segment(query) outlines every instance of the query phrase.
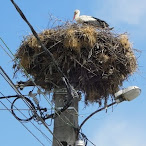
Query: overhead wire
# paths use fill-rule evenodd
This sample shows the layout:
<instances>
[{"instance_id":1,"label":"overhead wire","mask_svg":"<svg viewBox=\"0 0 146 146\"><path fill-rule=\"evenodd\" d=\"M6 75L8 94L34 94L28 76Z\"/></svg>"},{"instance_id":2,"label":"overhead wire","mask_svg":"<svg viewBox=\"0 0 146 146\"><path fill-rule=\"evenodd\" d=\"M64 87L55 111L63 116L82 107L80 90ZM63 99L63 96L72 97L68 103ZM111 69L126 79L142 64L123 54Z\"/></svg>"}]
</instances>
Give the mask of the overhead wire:
<instances>
[{"instance_id":1,"label":"overhead wire","mask_svg":"<svg viewBox=\"0 0 146 146\"><path fill-rule=\"evenodd\" d=\"M23 96L19 90L18 91L14 84L9 77L2 68L0 65L0 73L2 76L8 83L17 94L17 95L21 97L21 98L27 106L31 109L34 107L30 106L29 102L28 102L24 96ZM33 109L34 111L35 113L35 109Z\"/></svg>"},{"instance_id":2,"label":"overhead wire","mask_svg":"<svg viewBox=\"0 0 146 146\"><path fill-rule=\"evenodd\" d=\"M21 93L15 86L11 80L2 68L0 65L0 69L3 73L0 72L0 74L5 78L3 79L7 79L6 80L18 95L21 95L19 96L23 98L21 99L24 99L24 102L29 106L29 104L27 104L27 101L25 102L25 99ZM58 144L62 146L62 145L59 140L58 140L56 136L54 136L54 135L50 129L41 117L36 113L35 114L37 117L48 130L54 137L55 139L58 143ZM30 110L32 108L34 111L35 109L34 110L33 107L30 107ZM4 76L3 74L4 72Z\"/></svg>"},{"instance_id":3,"label":"overhead wire","mask_svg":"<svg viewBox=\"0 0 146 146\"><path fill-rule=\"evenodd\" d=\"M26 102L26 104L30 109L34 107L31 107L28 102L21 93L15 86L14 84L9 77L5 72L1 66L0 67L0 73L2 76L8 83L13 89L17 94L18 95L19 95L24 102L25 104ZM33 110L35 110L34 108Z\"/></svg>"},{"instance_id":4,"label":"overhead wire","mask_svg":"<svg viewBox=\"0 0 146 146\"><path fill-rule=\"evenodd\" d=\"M71 105L72 101L73 98L77 96L78 96L78 94L74 88L72 87L74 86L71 86L68 79L61 69L58 65L58 64L55 59L53 55L50 51L50 50L45 47L45 46L41 41L38 35L34 29L25 16L21 10L18 6L14 1L15 0L10 0L16 9L18 13L19 13L22 18L27 24L31 30L34 36L35 37L42 48L48 55L49 59L51 57L52 60L58 71L62 76L62 79L64 82L65 83L68 94L68 101L66 105L61 109L60 113L64 111Z\"/></svg>"},{"instance_id":5,"label":"overhead wire","mask_svg":"<svg viewBox=\"0 0 146 146\"><path fill-rule=\"evenodd\" d=\"M27 130L39 143L43 146L45 146L33 133L22 123L18 120L25 128L26 130L27 128ZM12 115L11 110L9 110L5 104L1 101L0 102Z\"/></svg>"},{"instance_id":6,"label":"overhead wire","mask_svg":"<svg viewBox=\"0 0 146 146\"><path fill-rule=\"evenodd\" d=\"M62 119L67 125L71 126L71 127L76 128L65 115L65 117L69 121L69 123L65 121ZM6 46L12 55L14 56L14 54L12 52L9 48L4 41L2 41ZM45 124L45 127L48 129L48 126L47 126L48 124L43 121L40 121ZM45 99L47 99L47 101L49 101L49 104L50 104L50 101L48 99L45 94L43 95L45 97ZM36 83L33 81L37 88L40 88L36 85ZM23 68L23 65L22 68L24 69L24 72L27 73L26 70ZM26 75L29 76L29 78L32 78L29 76L29 74ZM77 113L76 116L80 116ZM52 131L50 131L53 134ZM0 38L2 40L2 38ZM52 106L52 104L51 105ZM61 117L59 116L59 117ZM69 124L69 123L71 123ZM81 126L82 127L82 125ZM91 143L93 143L91 142ZM6 51L5 51L6 52ZM8 53L7 53L8 54ZM9 56L10 56L10 55ZM57 113L57 112L56 112ZM85 119L86 120L86 119ZM89 140L88 140L89 141ZM93 145L94 145L94 144Z\"/></svg>"},{"instance_id":7,"label":"overhead wire","mask_svg":"<svg viewBox=\"0 0 146 146\"><path fill-rule=\"evenodd\" d=\"M70 120L65 116L65 118L69 121L69 123L68 122L66 122L62 119L68 125L74 128L77 128L70 122ZM13 59L10 54L5 49L1 44L0 46L2 47L3 50L5 51L5 53L12 59ZM2 38L0 38L0 39L5 45L12 55L14 56L14 54L12 53L12 51L9 49L9 47L6 45L6 43L2 40ZM44 120L42 119L40 120L44 124L45 127L49 130L51 129L48 129L48 124L46 122L44 122ZM89 139L87 139L87 137L86 138L92 145L97 146L93 144ZM23 67L25 73L27 73L26 70ZM36 83L33 81L34 85L37 86ZM76 116L79 116L79 114L75 114ZM47 97L47 101L49 101L50 104L50 102ZM53 136L53 134L52 131L50 131ZM5 110L10 110L10 109L5 109ZM0 109L0 110L4 110L4 109ZM46 135L45 136L48 138ZM49 138L50 141L52 142ZM27 74L28 77L28 74ZM36 87L39 88L39 87ZM56 112L57 115L57 112ZM30 77L31 78L31 77ZM45 96L45 95L44 95ZM70 123L70 124L69 124ZM70 124L71 124L71 125ZM54 136L55 137L55 136Z\"/></svg>"},{"instance_id":8,"label":"overhead wire","mask_svg":"<svg viewBox=\"0 0 146 146\"><path fill-rule=\"evenodd\" d=\"M92 145L96 146L96 145L92 143L94 142L91 142L86 136L86 140L90 142ZM49 141L53 142L47 137L49 136L46 136L43 132L42 136L43 135L49 139ZM42 122L46 125L44 126L48 129L49 128L45 126L47 126L46 122L45 124L43 120ZM11 110L7 108L8 109L0 109L1 110ZM74 115L78 116L76 115L80 116L77 114L72 114ZM74 128L75 128L73 125L71 126ZM39 131L41 129L39 129L36 127ZM31 123L33 124L32 121ZM20 110L19 108L18 110ZM67 118L66 116L65 118ZM8 53L7 52L7 54L8 54ZM10 96L10 98L11 98L11 97ZM105 109L105 108L104 107L104 109ZM16 108L16 110L17 110L17 109ZM23 108L23 110L24 110L24 109ZM68 111L68 113L69 113L69 112ZM93 113L92 112L92 114L93 114ZM68 120L69 120L69 119L68 118ZM21 123L21 122L20 121L20 123ZM53 134L53 133L52 132L52 134ZM82 132L82 134L83 134L83 133Z\"/></svg>"},{"instance_id":9,"label":"overhead wire","mask_svg":"<svg viewBox=\"0 0 146 146\"><path fill-rule=\"evenodd\" d=\"M47 52L52 59L58 70L62 75L63 77L63 81L65 82L66 86L69 96L70 99L68 101L71 99L72 100L75 95L75 93L76 93L74 89L70 84L68 80L64 74L61 70L57 63L56 62L56 61L53 56L51 52L42 44L37 34L31 25L27 20L26 18L20 9L13 0L11 0L11 1L15 7L17 11L18 11L21 16L29 26L31 29L31 30L39 43L40 43L41 47ZM43 120L44 119L40 119L40 122L41 120L43 124L44 122L44 126L46 126L46 124ZM66 107L62 109L62 111L67 109L68 108L66 105ZM68 105L71 105L71 102L69 102ZM47 129L49 128L47 127L46 127Z\"/></svg>"},{"instance_id":10,"label":"overhead wire","mask_svg":"<svg viewBox=\"0 0 146 146\"><path fill-rule=\"evenodd\" d=\"M12 52L7 45L0 36L0 39L2 42L4 44L11 54L13 57L13 53ZM3 46L2 48L5 50ZM11 58L11 57L10 56L10 58Z\"/></svg>"},{"instance_id":11,"label":"overhead wire","mask_svg":"<svg viewBox=\"0 0 146 146\"><path fill-rule=\"evenodd\" d=\"M54 109L56 114L60 117L59 118L61 118L61 120L66 124L71 127L76 129L78 127L74 127L76 126L65 116L63 117L68 121L66 121L62 118L60 116L61 115L57 113L59 112L55 110L57 109ZM15 57L11 50L10 49L6 44L0 36L0 39L4 44L11 54L12 55ZM49 129L48 128L49 125L45 122L44 123L43 119L40 120L49 131L52 135L53 134L51 130ZM52 108L52 104L51 103L45 94L43 94L43 95L48 102L51 106ZM29 75L25 69L24 70L23 66L21 66L24 71L24 74L25 72L27 76L31 79L30 75ZM39 89L40 89L33 80L32 80L35 86ZM15 88L15 86L13 83L14 88L13 89L17 91ZM57 137L54 136L55 140ZM7 53L8 55L8 52Z\"/></svg>"},{"instance_id":12,"label":"overhead wire","mask_svg":"<svg viewBox=\"0 0 146 146\"><path fill-rule=\"evenodd\" d=\"M11 59L13 59L11 55L8 53L7 52L4 47L0 44L0 46ZM0 37L0 39L1 39L1 38Z\"/></svg>"},{"instance_id":13,"label":"overhead wire","mask_svg":"<svg viewBox=\"0 0 146 146\"><path fill-rule=\"evenodd\" d=\"M64 122L68 125L72 127L77 128L72 124L74 123L71 123L69 119L67 117L65 118L69 120L67 121L70 123L65 122L64 119L63 120L60 116L61 112L62 112L64 111L60 111L60 112L56 110L56 109L52 107L51 101L49 101L49 100L45 94L42 94L50 105L54 110L56 115L60 117L62 120ZM20 64L20 65L23 70L23 71L30 80L31 78L31 80L37 88L41 90L40 87L37 86L37 85L27 72L24 67ZM12 55L15 57L15 56L12 52L11 50L0 36L0 39L6 47L11 54ZM17 58L15 58L16 60L17 62ZM8 51L7 54L9 54ZM52 118L51 115L50 117Z\"/></svg>"},{"instance_id":14,"label":"overhead wire","mask_svg":"<svg viewBox=\"0 0 146 146\"><path fill-rule=\"evenodd\" d=\"M45 125L47 124L43 121L45 120L39 119L42 120L42 124L43 122L45 126L48 130L48 126ZM9 56L12 60L12 57L5 51ZM84 123L83 122L80 126L82 127ZM86 122L84 121L88 119L87 118L83 121L84 122ZM3 43L6 45L4 42ZM2 46L1 47L4 49ZM10 50L9 51L12 53ZM73 124L72 126L74 127ZM38 37L38 39L39 39L39 38ZM55 63L55 60L54 61ZM68 123L67 122L67 124L68 124ZM50 130L50 129L49 128L49 130ZM53 134L53 133L52 132L52 134Z\"/></svg>"},{"instance_id":15,"label":"overhead wire","mask_svg":"<svg viewBox=\"0 0 146 146\"><path fill-rule=\"evenodd\" d=\"M60 117L63 122L64 122L71 127L76 128L72 122L65 116L65 118L69 121L67 122L62 118L60 116L60 114L58 114L58 111L55 111L56 115L57 113L59 117ZM45 122L44 121L42 118L41 120L39 116L40 121L43 123L43 124L54 137L55 139L58 137L54 136L54 135L52 131L50 130L48 126L50 126ZM52 106L51 102L49 100L45 94L43 94L43 95L50 105ZM8 50L9 50L12 55L14 56L14 55L7 45L5 45L7 44L3 42L5 41L2 41ZM22 67L24 66L20 66L24 69L24 73L27 73L27 75L30 79L31 78L27 72L25 72L26 70ZM15 85L13 83L13 89L17 91L17 92L20 90L15 89ZM36 84L34 81L33 81L37 88L40 89ZM57 142L59 143L58 139ZM60 145L62 145L61 142ZM2 38L0 39L2 40Z\"/></svg>"},{"instance_id":16,"label":"overhead wire","mask_svg":"<svg viewBox=\"0 0 146 146\"><path fill-rule=\"evenodd\" d=\"M0 65L0 70L3 72L0 72L0 74L5 78L3 79L7 79L6 80L18 95L21 95L19 96L23 98L22 99L26 104L27 105L29 106L29 104L27 104L27 100L25 100L25 99L21 93L15 86L11 80L2 68ZM35 114L37 117L48 130L54 137L58 144L62 146L63 146L57 138L50 129L41 117L36 113ZM32 108L34 111L35 109L34 110L33 107L30 107L30 110Z\"/></svg>"},{"instance_id":17,"label":"overhead wire","mask_svg":"<svg viewBox=\"0 0 146 146\"><path fill-rule=\"evenodd\" d=\"M55 116L56 115L60 117L61 112L62 112L64 111L60 111L60 112L55 109L55 107L54 109L50 100L49 102L49 100L45 94L42 94L45 98L48 103L49 103L52 108L52 110L53 108L55 112ZM41 90L39 86L38 88L38 86L30 76L22 65L20 63L20 67L24 70L23 71L27 77L31 80L38 89ZM15 56L12 52L10 48L9 48L1 37L0 38L0 39L8 50L11 54L12 55L14 56L12 57L16 57ZM67 125L72 126L74 125L71 123L70 122L69 120L69 123L66 123ZM52 119L54 114L49 115L50 119L51 117ZM7 54L9 54L9 57L10 55L7 51ZM16 59L17 62L17 59L18 58L13 58ZM63 118L62 120L64 121ZM70 125L68 124L70 123Z\"/></svg>"},{"instance_id":18,"label":"overhead wire","mask_svg":"<svg viewBox=\"0 0 146 146\"><path fill-rule=\"evenodd\" d=\"M20 9L17 5L13 0L11 0L11 1L20 15L26 23L27 23L31 30L34 35L39 43L42 45L43 45L37 34L32 26L28 21L21 10ZM53 61L62 75L66 78L66 77L62 71L60 70L62 69L59 69L55 59L54 60L53 54L48 50L50 49L48 49L44 46L41 47L45 50L43 51L47 51L52 58ZM3 40L1 37L0 39L4 44L13 56L15 55L12 53L12 52ZM6 53L9 55L7 52ZM23 69L26 71L24 68ZM66 83L66 80L65 81Z\"/></svg>"},{"instance_id":19,"label":"overhead wire","mask_svg":"<svg viewBox=\"0 0 146 146\"><path fill-rule=\"evenodd\" d=\"M58 65L58 62L57 64L56 60L53 55L50 51L50 50L45 47L45 46L41 41L38 35L32 26L27 19L24 14L18 6L14 1L15 0L10 0L19 14L29 27L31 30L34 36L37 40L37 41L45 52L47 53L45 54L48 54L49 59L51 56L51 58L53 62L56 67L56 68L61 75L62 75L62 79L64 82L66 86L66 88L68 92L69 97L70 99L67 100L70 101L71 98L71 101L74 97L75 96L77 96L78 95L76 91L70 84L68 79L61 69Z\"/></svg>"},{"instance_id":20,"label":"overhead wire","mask_svg":"<svg viewBox=\"0 0 146 146\"><path fill-rule=\"evenodd\" d=\"M48 142L52 142L52 140L43 132L33 122L30 121L32 125L47 139ZM9 98L6 97L1 91L0 93L2 96L5 97L6 100L11 104L13 103L9 100ZM18 110L24 117L27 118L21 111L21 109L19 109L14 105L15 108L16 108L16 110ZM11 111L12 110L7 108L6 110L10 110ZM21 121L18 120L21 123ZM12 113L12 112L11 112ZM13 115L13 114L12 114Z\"/></svg>"}]
</instances>

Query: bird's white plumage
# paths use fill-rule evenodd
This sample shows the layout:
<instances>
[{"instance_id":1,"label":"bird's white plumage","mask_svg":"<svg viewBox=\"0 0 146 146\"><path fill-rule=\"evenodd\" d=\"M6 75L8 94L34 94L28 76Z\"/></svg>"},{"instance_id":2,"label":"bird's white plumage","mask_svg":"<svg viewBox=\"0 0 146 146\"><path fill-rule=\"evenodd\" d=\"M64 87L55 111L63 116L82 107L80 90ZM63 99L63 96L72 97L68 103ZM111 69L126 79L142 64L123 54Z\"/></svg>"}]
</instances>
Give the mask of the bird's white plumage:
<instances>
[{"instance_id":1,"label":"bird's white plumage","mask_svg":"<svg viewBox=\"0 0 146 146\"><path fill-rule=\"evenodd\" d=\"M81 23L89 21L94 21L97 20L93 18L93 17L85 15L80 16L80 11L79 10L75 10L74 15L74 20L75 18L76 22Z\"/></svg>"},{"instance_id":2,"label":"bird's white plumage","mask_svg":"<svg viewBox=\"0 0 146 146\"><path fill-rule=\"evenodd\" d=\"M90 21L94 21L97 20L93 18L93 17L85 15L83 15L74 19L79 23L81 23Z\"/></svg>"},{"instance_id":3,"label":"bird's white plumage","mask_svg":"<svg viewBox=\"0 0 146 146\"><path fill-rule=\"evenodd\" d=\"M105 28L109 26L106 22L97 18L91 16L85 15L81 15L80 17L80 11L79 10L75 10L74 15L74 19L75 19L77 23L83 23L81 24L86 23L90 25L93 25L98 27Z\"/></svg>"}]
</instances>

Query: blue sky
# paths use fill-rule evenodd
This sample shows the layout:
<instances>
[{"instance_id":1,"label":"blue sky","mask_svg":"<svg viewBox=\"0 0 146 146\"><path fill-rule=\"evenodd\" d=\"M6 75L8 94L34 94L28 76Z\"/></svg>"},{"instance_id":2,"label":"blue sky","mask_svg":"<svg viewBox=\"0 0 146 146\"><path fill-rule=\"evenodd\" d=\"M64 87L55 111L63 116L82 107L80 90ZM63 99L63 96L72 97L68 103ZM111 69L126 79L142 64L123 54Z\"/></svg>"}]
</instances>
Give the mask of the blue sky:
<instances>
[{"instance_id":1,"label":"blue sky","mask_svg":"<svg viewBox=\"0 0 146 146\"><path fill-rule=\"evenodd\" d=\"M124 83L123 87L127 87L133 85L139 86L142 90L141 95L136 99L130 102L124 102L114 107L113 112L110 108L106 114L105 111L99 113L89 120L83 128L83 133L94 143L99 146L146 146L146 118L145 114L146 108L146 60L146 53L145 49L146 43L146 0L91 0L79 0L70 1L66 0L58 1L57 0L51 1L46 0L40 1L41 0L22 1L16 0L30 22L38 32L47 28L49 21L49 13L56 17L63 20L72 20L74 10L79 8L82 14L91 15L95 17L100 18L107 21L110 25L115 27L115 32L120 33L128 32L130 40L133 44L133 47L141 51L140 53L136 53L138 58L139 67L135 74ZM0 36L5 41L12 51L14 54L23 39L23 37L31 33L30 29L20 17L9 0L0 1ZM0 145L5 146L33 146L31 145L40 146L40 144L8 111L0 110ZM12 79L13 76L12 62L5 52L4 52L0 46L0 64ZM14 92L0 75L0 91L5 95L15 94ZM89 106L83 112L81 105L79 119L82 120L90 113L96 109L99 106L95 104ZM33 127L31 123L25 123L40 139L46 146L51 146L51 144ZM42 126L38 126L48 137L52 138L48 131ZM10 104L5 100L2 102L10 108ZM17 81L21 79L21 75L19 73ZM0 109L4 108L0 103ZM27 89L22 92L26 93ZM13 79L14 83L17 79Z\"/></svg>"}]
</instances>

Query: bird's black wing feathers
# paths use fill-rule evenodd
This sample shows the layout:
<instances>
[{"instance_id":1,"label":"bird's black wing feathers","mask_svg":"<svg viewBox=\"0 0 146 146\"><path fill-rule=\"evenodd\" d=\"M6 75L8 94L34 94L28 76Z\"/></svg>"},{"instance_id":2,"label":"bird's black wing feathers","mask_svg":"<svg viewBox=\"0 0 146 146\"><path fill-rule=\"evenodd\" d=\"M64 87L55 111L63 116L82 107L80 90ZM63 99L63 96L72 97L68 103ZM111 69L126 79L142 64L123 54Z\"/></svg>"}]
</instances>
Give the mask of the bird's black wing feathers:
<instances>
[{"instance_id":1,"label":"bird's black wing feathers","mask_svg":"<svg viewBox=\"0 0 146 146\"><path fill-rule=\"evenodd\" d=\"M95 17L91 17L95 19L96 19L103 28L108 27L110 26L104 21Z\"/></svg>"}]
</instances>

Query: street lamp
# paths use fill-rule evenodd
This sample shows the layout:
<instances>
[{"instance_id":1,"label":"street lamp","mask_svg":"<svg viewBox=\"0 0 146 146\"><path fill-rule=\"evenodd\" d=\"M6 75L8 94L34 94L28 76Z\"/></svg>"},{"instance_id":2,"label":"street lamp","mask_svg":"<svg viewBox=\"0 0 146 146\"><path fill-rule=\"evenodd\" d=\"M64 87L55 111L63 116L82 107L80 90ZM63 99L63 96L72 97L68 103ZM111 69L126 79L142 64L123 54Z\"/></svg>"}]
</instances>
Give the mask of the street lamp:
<instances>
[{"instance_id":1,"label":"street lamp","mask_svg":"<svg viewBox=\"0 0 146 146\"><path fill-rule=\"evenodd\" d=\"M107 108L114 105L115 104L120 103L124 101L130 101L134 99L140 95L141 91L141 89L139 87L135 86L130 86L130 87L123 89L117 92L116 92L114 96L115 96L115 102L114 102L110 104L105 107L101 108L97 110L91 114L83 121L79 127L79 131L80 130L87 120L93 116L95 114L105 109L106 108ZM76 141L75 146L85 146L84 141L83 141L79 139L79 140Z\"/></svg>"},{"instance_id":2,"label":"street lamp","mask_svg":"<svg viewBox=\"0 0 146 146\"><path fill-rule=\"evenodd\" d=\"M141 91L141 89L139 87L135 86L130 86L130 87L123 89L115 93L115 102L118 103L122 102L123 101L130 101L134 99L140 95Z\"/></svg>"},{"instance_id":3,"label":"street lamp","mask_svg":"<svg viewBox=\"0 0 146 146\"><path fill-rule=\"evenodd\" d=\"M123 89L115 93L115 102L114 102L110 104L105 107L99 109L95 111L91 114L83 121L79 127L80 130L81 128L89 118L90 118L97 113L109 107L115 105L113 104L121 103L123 101L130 101L134 99L140 95L141 91L141 89L139 87L135 86L130 86L130 87Z\"/></svg>"}]
</instances>

